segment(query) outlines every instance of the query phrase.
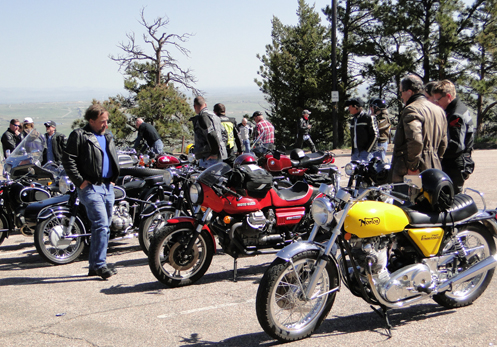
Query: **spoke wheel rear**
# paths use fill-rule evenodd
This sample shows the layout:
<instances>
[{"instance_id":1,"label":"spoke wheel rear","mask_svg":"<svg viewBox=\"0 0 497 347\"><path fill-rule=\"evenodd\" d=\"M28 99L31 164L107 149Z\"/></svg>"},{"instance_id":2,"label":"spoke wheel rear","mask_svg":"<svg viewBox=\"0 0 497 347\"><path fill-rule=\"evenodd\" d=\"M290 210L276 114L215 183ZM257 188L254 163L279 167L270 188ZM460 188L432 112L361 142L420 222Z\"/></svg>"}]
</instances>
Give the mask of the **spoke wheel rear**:
<instances>
[{"instance_id":1,"label":"spoke wheel rear","mask_svg":"<svg viewBox=\"0 0 497 347\"><path fill-rule=\"evenodd\" d=\"M259 322L266 333L272 337L285 342L298 340L308 337L318 328L329 312L334 302L336 292L324 294L338 286L338 278L336 265L328 263L321 275L311 299L306 299L303 292L308 284L314 270L314 265L319 255L318 251L306 251L293 256L291 263L278 258L270 266L264 275L259 286L256 301L256 311Z\"/></svg>"},{"instance_id":2,"label":"spoke wheel rear","mask_svg":"<svg viewBox=\"0 0 497 347\"><path fill-rule=\"evenodd\" d=\"M67 238L63 237L66 231L70 218L66 215L54 215L49 218L37 224L34 236L34 240L36 248L40 255L47 261L54 264L64 264L71 263L80 256L84 249L85 245L83 238ZM84 229L77 218L72 229L72 234L80 234L84 232Z\"/></svg>"},{"instance_id":3,"label":"spoke wheel rear","mask_svg":"<svg viewBox=\"0 0 497 347\"><path fill-rule=\"evenodd\" d=\"M203 230L197 238L192 250L186 251L185 248L195 231L193 225L189 223L180 223L166 226L156 232L151 241L149 251L149 267L156 278L161 282L172 287L178 287L193 284L203 276L209 267L214 253L214 245L212 237L207 231Z\"/></svg>"},{"instance_id":4,"label":"spoke wheel rear","mask_svg":"<svg viewBox=\"0 0 497 347\"><path fill-rule=\"evenodd\" d=\"M453 277L473 265L494 254L496 250L495 243L493 238L485 227L478 224L463 226L457 236L464 247L468 249L480 247L478 251L470 256L469 259L457 260L457 264L447 268L449 278ZM495 268L478 275L465 282L459 284L453 285L451 290L438 294L433 297L436 302L441 305L448 308L454 308L466 306L472 303L485 291L493 276ZM451 240L444 248L443 254L454 252L456 249Z\"/></svg>"}]
</instances>

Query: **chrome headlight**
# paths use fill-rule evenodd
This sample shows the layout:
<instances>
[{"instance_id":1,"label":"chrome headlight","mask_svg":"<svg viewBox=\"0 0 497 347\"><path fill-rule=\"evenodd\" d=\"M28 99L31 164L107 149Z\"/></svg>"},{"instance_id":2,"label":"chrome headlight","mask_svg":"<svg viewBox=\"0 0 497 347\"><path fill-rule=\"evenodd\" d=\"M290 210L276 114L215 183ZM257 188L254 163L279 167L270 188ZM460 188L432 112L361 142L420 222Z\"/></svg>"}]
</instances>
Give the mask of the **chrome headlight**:
<instances>
[{"instance_id":1,"label":"chrome headlight","mask_svg":"<svg viewBox=\"0 0 497 347\"><path fill-rule=\"evenodd\" d=\"M324 226L328 224L332 221L334 213L334 209L332 204L330 200L326 198L318 198L312 203L311 210L312 216L316 224L320 226Z\"/></svg>"},{"instance_id":2,"label":"chrome headlight","mask_svg":"<svg viewBox=\"0 0 497 347\"><path fill-rule=\"evenodd\" d=\"M59 178L59 190L62 194L66 194L67 192L71 192L75 190L75 186L73 182L66 176Z\"/></svg>"},{"instance_id":3,"label":"chrome headlight","mask_svg":"<svg viewBox=\"0 0 497 347\"><path fill-rule=\"evenodd\" d=\"M200 184L196 183L195 183L190 186L190 188L189 193L191 201L194 204L201 204L202 202L202 189Z\"/></svg>"},{"instance_id":4,"label":"chrome headlight","mask_svg":"<svg viewBox=\"0 0 497 347\"><path fill-rule=\"evenodd\" d=\"M175 174L171 169L166 169L163 175L163 180L165 184L169 186L173 183Z\"/></svg>"},{"instance_id":5,"label":"chrome headlight","mask_svg":"<svg viewBox=\"0 0 497 347\"><path fill-rule=\"evenodd\" d=\"M5 164L4 169L5 172L10 173L12 168L12 165L10 164Z\"/></svg>"},{"instance_id":6,"label":"chrome headlight","mask_svg":"<svg viewBox=\"0 0 497 347\"><path fill-rule=\"evenodd\" d=\"M356 169L356 164L351 163L347 163L345 167L345 173L349 176L353 175Z\"/></svg>"}]
</instances>

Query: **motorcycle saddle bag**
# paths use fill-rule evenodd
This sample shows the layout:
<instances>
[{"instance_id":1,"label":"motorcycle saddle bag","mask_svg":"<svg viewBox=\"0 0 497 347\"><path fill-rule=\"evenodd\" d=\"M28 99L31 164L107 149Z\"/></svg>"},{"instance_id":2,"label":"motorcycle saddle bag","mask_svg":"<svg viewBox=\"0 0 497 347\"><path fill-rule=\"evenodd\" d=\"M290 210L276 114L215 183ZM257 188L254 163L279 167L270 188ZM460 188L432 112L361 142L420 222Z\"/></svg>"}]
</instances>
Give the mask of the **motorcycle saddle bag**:
<instances>
[{"instance_id":1,"label":"motorcycle saddle bag","mask_svg":"<svg viewBox=\"0 0 497 347\"><path fill-rule=\"evenodd\" d=\"M230 184L234 189L245 189L248 195L255 198L264 198L272 186L272 175L262 168L254 164L250 164L246 165L242 165L239 167L234 169L230 178Z\"/></svg>"}]
</instances>

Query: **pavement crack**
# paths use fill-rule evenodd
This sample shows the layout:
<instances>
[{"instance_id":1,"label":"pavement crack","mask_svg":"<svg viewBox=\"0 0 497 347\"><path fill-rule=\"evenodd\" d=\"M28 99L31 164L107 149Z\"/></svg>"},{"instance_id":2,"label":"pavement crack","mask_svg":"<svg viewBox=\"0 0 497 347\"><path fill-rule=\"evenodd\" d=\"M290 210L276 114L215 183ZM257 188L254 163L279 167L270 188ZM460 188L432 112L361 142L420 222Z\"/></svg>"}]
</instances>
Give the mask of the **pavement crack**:
<instances>
[{"instance_id":1,"label":"pavement crack","mask_svg":"<svg viewBox=\"0 0 497 347\"><path fill-rule=\"evenodd\" d=\"M58 337L70 340L74 340L83 341L87 343L92 346L98 347L100 346L92 342L87 339L83 338L66 336L58 333L50 332L38 331L38 333L46 335L49 335Z\"/></svg>"}]
</instances>

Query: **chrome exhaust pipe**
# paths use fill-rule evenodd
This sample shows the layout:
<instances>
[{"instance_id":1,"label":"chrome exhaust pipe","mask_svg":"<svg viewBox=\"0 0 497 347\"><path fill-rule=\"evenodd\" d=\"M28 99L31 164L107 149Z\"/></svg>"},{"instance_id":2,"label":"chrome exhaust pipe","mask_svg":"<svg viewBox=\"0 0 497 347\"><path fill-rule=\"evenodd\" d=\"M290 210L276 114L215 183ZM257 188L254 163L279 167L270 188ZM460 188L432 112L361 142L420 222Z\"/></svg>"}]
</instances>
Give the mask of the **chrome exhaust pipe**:
<instances>
[{"instance_id":1,"label":"chrome exhaust pipe","mask_svg":"<svg viewBox=\"0 0 497 347\"><path fill-rule=\"evenodd\" d=\"M497 254L495 254L474 265L452 278L443 283L434 290L437 292L442 292L446 291L450 289L452 285L458 284L466 281L493 268L497 266Z\"/></svg>"}]
</instances>

